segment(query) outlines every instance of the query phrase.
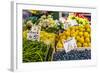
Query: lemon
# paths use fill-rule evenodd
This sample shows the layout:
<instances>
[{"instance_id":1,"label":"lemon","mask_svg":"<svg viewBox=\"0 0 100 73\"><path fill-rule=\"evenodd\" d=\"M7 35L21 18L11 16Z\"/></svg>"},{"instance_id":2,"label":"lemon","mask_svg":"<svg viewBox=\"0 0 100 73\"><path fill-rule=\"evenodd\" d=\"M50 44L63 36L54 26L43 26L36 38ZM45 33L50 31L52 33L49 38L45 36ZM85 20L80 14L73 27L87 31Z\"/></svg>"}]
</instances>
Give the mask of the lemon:
<instances>
[{"instance_id":1,"label":"lemon","mask_svg":"<svg viewBox=\"0 0 100 73\"><path fill-rule=\"evenodd\" d=\"M79 25L78 27L80 31L83 27L84 29L84 26L83 25Z\"/></svg>"},{"instance_id":2,"label":"lemon","mask_svg":"<svg viewBox=\"0 0 100 73\"><path fill-rule=\"evenodd\" d=\"M82 44L79 42L77 42L77 46L80 47L82 47Z\"/></svg>"},{"instance_id":3,"label":"lemon","mask_svg":"<svg viewBox=\"0 0 100 73\"><path fill-rule=\"evenodd\" d=\"M75 26L75 30L78 30L78 26Z\"/></svg>"},{"instance_id":4,"label":"lemon","mask_svg":"<svg viewBox=\"0 0 100 73\"><path fill-rule=\"evenodd\" d=\"M85 27L86 29L90 28L90 24L86 24Z\"/></svg>"},{"instance_id":5,"label":"lemon","mask_svg":"<svg viewBox=\"0 0 100 73\"><path fill-rule=\"evenodd\" d=\"M85 38L85 42L89 43L90 41L90 39L89 38Z\"/></svg>"},{"instance_id":6,"label":"lemon","mask_svg":"<svg viewBox=\"0 0 100 73\"><path fill-rule=\"evenodd\" d=\"M76 36L76 40L79 41L80 40L80 36Z\"/></svg>"},{"instance_id":7,"label":"lemon","mask_svg":"<svg viewBox=\"0 0 100 73\"><path fill-rule=\"evenodd\" d=\"M66 36L70 36L70 32L66 31L65 34Z\"/></svg>"},{"instance_id":8,"label":"lemon","mask_svg":"<svg viewBox=\"0 0 100 73\"><path fill-rule=\"evenodd\" d=\"M71 30L70 35L75 33L75 30Z\"/></svg>"},{"instance_id":9,"label":"lemon","mask_svg":"<svg viewBox=\"0 0 100 73\"><path fill-rule=\"evenodd\" d=\"M86 30L82 27L81 28L80 26L79 31L83 31L82 32Z\"/></svg>"},{"instance_id":10,"label":"lemon","mask_svg":"<svg viewBox=\"0 0 100 73\"><path fill-rule=\"evenodd\" d=\"M83 36L83 32L79 32L78 34L79 36Z\"/></svg>"},{"instance_id":11,"label":"lemon","mask_svg":"<svg viewBox=\"0 0 100 73\"><path fill-rule=\"evenodd\" d=\"M64 30L70 32L71 30L72 29L68 28Z\"/></svg>"},{"instance_id":12,"label":"lemon","mask_svg":"<svg viewBox=\"0 0 100 73\"><path fill-rule=\"evenodd\" d=\"M83 47L88 47L88 44L84 42L83 45Z\"/></svg>"},{"instance_id":13,"label":"lemon","mask_svg":"<svg viewBox=\"0 0 100 73\"><path fill-rule=\"evenodd\" d=\"M75 26L72 26L71 30L75 30Z\"/></svg>"},{"instance_id":14,"label":"lemon","mask_svg":"<svg viewBox=\"0 0 100 73\"><path fill-rule=\"evenodd\" d=\"M79 32L79 30L74 31L78 34Z\"/></svg>"},{"instance_id":15,"label":"lemon","mask_svg":"<svg viewBox=\"0 0 100 73\"><path fill-rule=\"evenodd\" d=\"M70 35L72 36L70 37L75 37L77 35L74 33Z\"/></svg>"},{"instance_id":16,"label":"lemon","mask_svg":"<svg viewBox=\"0 0 100 73\"><path fill-rule=\"evenodd\" d=\"M89 37L89 33L88 32L84 32L84 37Z\"/></svg>"},{"instance_id":17,"label":"lemon","mask_svg":"<svg viewBox=\"0 0 100 73\"><path fill-rule=\"evenodd\" d=\"M84 43L84 38L80 38L79 41L80 43Z\"/></svg>"},{"instance_id":18,"label":"lemon","mask_svg":"<svg viewBox=\"0 0 100 73\"><path fill-rule=\"evenodd\" d=\"M84 36L82 36L80 37L84 39Z\"/></svg>"},{"instance_id":19,"label":"lemon","mask_svg":"<svg viewBox=\"0 0 100 73\"><path fill-rule=\"evenodd\" d=\"M91 43L88 43L88 47L91 47Z\"/></svg>"},{"instance_id":20,"label":"lemon","mask_svg":"<svg viewBox=\"0 0 100 73\"><path fill-rule=\"evenodd\" d=\"M74 29L73 28L73 26L69 27L70 30Z\"/></svg>"},{"instance_id":21,"label":"lemon","mask_svg":"<svg viewBox=\"0 0 100 73\"><path fill-rule=\"evenodd\" d=\"M79 35L78 34L78 32L75 32L75 36Z\"/></svg>"},{"instance_id":22,"label":"lemon","mask_svg":"<svg viewBox=\"0 0 100 73\"><path fill-rule=\"evenodd\" d=\"M89 33L91 32L91 29L89 28L88 27L86 31Z\"/></svg>"}]
</instances>

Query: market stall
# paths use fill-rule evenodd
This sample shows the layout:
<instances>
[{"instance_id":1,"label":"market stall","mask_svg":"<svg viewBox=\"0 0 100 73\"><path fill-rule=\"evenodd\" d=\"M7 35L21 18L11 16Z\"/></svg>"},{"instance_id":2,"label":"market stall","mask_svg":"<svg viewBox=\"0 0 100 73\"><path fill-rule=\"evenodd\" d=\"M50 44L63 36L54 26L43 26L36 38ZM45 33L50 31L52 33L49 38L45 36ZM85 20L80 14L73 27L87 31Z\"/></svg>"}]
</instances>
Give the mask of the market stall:
<instances>
[{"instance_id":1,"label":"market stall","mask_svg":"<svg viewBox=\"0 0 100 73\"><path fill-rule=\"evenodd\" d=\"M70 12L63 12L45 11L27 10L23 10L23 62L35 62L52 61L70 60L86 60L91 59L91 14L89 13Z\"/></svg>"}]
</instances>

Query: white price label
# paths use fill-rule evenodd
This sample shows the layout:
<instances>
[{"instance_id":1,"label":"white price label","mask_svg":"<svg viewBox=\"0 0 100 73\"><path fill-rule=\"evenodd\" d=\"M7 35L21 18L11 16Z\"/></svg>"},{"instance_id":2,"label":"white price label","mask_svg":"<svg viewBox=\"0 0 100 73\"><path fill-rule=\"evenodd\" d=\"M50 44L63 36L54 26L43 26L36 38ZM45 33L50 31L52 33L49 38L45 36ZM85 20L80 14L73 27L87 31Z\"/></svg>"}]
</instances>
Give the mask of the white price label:
<instances>
[{"instance_id":1,"label":"white price label","mask_svg":"<svg viewBox=\"0 0 100 73\"><path fill-rule=\"evenodd\" d=\"M77 48L77 46L75 38L74 37L69 39L65 41L64 42L64 48L67 53L69 51Z\"/></svg>"},{"instance_id":2,"label":"white price label","mask_svg":"<svg viewBox=\"0 0 100 73\"><path fill-rule=\"evenodd\" d=\"M75 20L68 20L68 22L70 25L71 26L78 25L77 21Z\"/></svg>"},{"instance_id":3,"label":"white price label","mask_svg":"<svg viewBox=\"0 0 100 73\"><path fill-rule=\"evenodd\" d=\"M39 30L38 26L33 26L31 30L27 33L27 39L30 40L38 40L39 41L40 34L40 30Z\"/></svg>"}]
</instances>

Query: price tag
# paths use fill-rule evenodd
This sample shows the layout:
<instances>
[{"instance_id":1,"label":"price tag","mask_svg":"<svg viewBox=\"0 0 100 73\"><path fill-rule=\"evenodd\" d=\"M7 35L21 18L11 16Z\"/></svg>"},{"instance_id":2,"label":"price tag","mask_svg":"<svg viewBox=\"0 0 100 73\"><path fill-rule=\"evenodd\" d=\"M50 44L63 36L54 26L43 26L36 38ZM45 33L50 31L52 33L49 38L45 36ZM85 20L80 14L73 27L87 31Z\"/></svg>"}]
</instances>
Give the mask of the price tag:
<instances>
[{"instance_id":1,"label":"price tag","mask_svg":"<svg viewBox=\"0 0 100 73\"><path fill-rule=\"evenodd\" d=\"M77 21L75 20L70 20L66 21L70 24L70 26L78 25Z\"/></svg>"},{"instance_id":2,"label":"price tag","mask_svg":"<svg viewBox=\"0 0 100 73\"><path fill-rule=\"evenodd\" d=\"M65 22L64 25L64 29L68 29L71 25L69 22Z\"/></svg>"},{"instance_id":3,"label":"price tag","mask_svg":"<svg viewBox=\"0 0 100 73\"><path fill-rule=\"evenodd\" d=\"M28 40L32 40L33 38L33 33L31 31L27 33L27 38Z\"/></svg>"},{"instance_id":4,"label":"price tag","mask_svg":"<svg viewBox=\"0 0 100 73\"><path fill-rule=\"evenodd\" d=\"M64 48L66 52L67 52L71 50L78 48L77 47L76 41L74 37L73 37L65 41L64 42Z\"/></svg>"},{"instance_id":5,"label":"price tag","mask_svg":"<svg viewBox=\"0 0 100 73\"><path fill-rule=\"evenodd\" d=\"M33 26L31 30L27 33L27 39L30 40L38 40L39 41L40 34L40 30L39 30L38 26Z\"/></svg>"}]
</instances>

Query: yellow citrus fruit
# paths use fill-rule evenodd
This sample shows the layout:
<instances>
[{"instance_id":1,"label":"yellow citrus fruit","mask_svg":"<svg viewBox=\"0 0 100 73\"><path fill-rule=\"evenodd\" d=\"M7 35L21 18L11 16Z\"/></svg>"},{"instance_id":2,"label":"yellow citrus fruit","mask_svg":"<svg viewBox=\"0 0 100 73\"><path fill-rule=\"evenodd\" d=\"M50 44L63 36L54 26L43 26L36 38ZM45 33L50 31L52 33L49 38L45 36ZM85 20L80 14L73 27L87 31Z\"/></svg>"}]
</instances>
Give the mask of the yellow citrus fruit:
<instances>
[{"instance_id":1,"label":"yellow citrus fruit","mask_svg":"<svg viewBox=\"0 0 100 73\"><path fill-rule=\"evenodd\" d=\"M83 47L88 47L88 44L84 42L83 45Z\"/></svg>"},{"instance_id":2,"label":"yellow citrus fruit","mask_svg":"<svg viewBox=\"0 0 100 73\"><path fill-rule=\"evenodd\" d=\"M90 39L89 38L85 38L85 42L89 43L90 41Z\"/></svg>"},{"instance_id":3,"label":"yellow citrus fruit","mask_svg":"<svg viewBox=\"0 0 100 73\"><path fill-rule=\"evenodd\" d=\"M89 33L88 32L84 32L84 37L89 37Z\"/></svg>"},{"instance_id":4,"label":"yellow citrus fruit","mask_svg":"<svg viewBox=\"0 0 100 73\"><path fill-rule=\"evenodd\" d=\"M78 26L75 26L75 30L78 30Z\"/></svg>"},{"instance_id":5,"label":"yellow citrus fruit","mask_svg":"<svg viewBox=\"0 0 100 73\"><path fill-rule=\"evenodd\" d=\"M79 36L83 36L83 32L79 32L78 34Z\"/></svg>"},{"instance_id":6,"label":"yellow citrus fruit","mask_svg":"<svg viewBox=\"0 0 100 73\"><path fill-rule=\"evenodd\" d=\"M70 28L68 28L66 29L64 30L70 32Z\"/></svg>"},{"instance_id":7,"label":"yellow citrus fruit","mask_svg":"<svg viewBox=\"0 0 100 73\"><path fill-rule=\"evenodd\" d=\"M74 33L70 35L72 36L70 37L75 37L75 33Z\"/></svg>"},{"instance_id":8,"label":"yellow citrus fruit","mask_svg":"<svg viewBox=\"0 0 100 73\"><path fill-rule=\"evenodd\" d=\"M89 33L91 32L91 29L89 28L88 27L86 31Z\"/></svg>"},{"instance_id":9,"label":"yellow citrus fruit","mask_svg":"<svg viewBox=\"0 0 100 73\"><path fill-rule=\"evenodd\" d=\"M78 32L75 32L75 36L79 35L78 34Z\"/></svg>"},{"instance_id":10,"label":"yellow citrus fruit","mask_svg":"<svg viewBox=\"0 0 100 73\"><path fill-rule=\"evenodd\" d=\"M86 30L82 27L81 28L80 26L79 31L83 31L82 32Z\"/></svg>"},{"instance_id":11,"label":"yellow citrus fruit","mask_svg":"<svg viewBox=\"0 0 100 73\"><path fill-rule=\"evenodd\" d=\"M77 42L77 46L80 47L82 47L82 44L79 42Z\"/></svg>"},{"instance_id":12,"label":"yellow citrus fruit","mask_svg":"<svg viewBox=\"0 0 100 73\"><path fill-rule=\"evenodd\" d=\"M90 28L90 24L86 24L85 26L86 30L88 28Z\"/></svg>"},{"instance_id":13,"label":"yellow citrus fruit","mask_svg":"<svg viewBox=\"0 0 100 73\"><path fill-rule=\"evenodd\" d=\"M84 38L80 38L79 41L79 42L84 43Z\"/></svg>"},{"instance_id":14,"label":"yellow citrus fruit","mask_svg":"<svg viewBox=\"0 0 100 73\"><path fill-rule=\"evenodd\" d=\"M72 31L71 29L71 34L75 33L75 32L74 28Z\"/></svg>"},{"instance_id":15,"label":"yellow citrus fruit","mask_svg":"<svg viewBox=\"0 0 100 73\"><path fill-rule=\"evenodd\" d=\"M75 30L75 26L71 26L70 28L71 30Z\"/></svg>"},{"instance_id":16,"label":"yellow citrus fruit","mask_svg":"<svg viewBox=\"0 0 100 73\"><path fill-rule=\"evenodd\" d=\"M88 47L91 47L91 43L88 43Z\"/></svg>"},{"instance_id":17,"label":"yellow citrus fruit","mask_svg":"<svg viewBox=\"0 0 100 73\"><path fill-rule=\"evenodd\" d=\"M77 33L79 33L79 30L74 31Z\"/></svg>"},{"instance_id":18,"label":"yellow citrus fruit","mask_svg":"<svg viewBox=\"0 0 100 73\"><path fill-rule=\"evenodd\" d=\"M80 37L84 39L84 36L82 36Z\"/></svg>"},{"instance_id":19,"label":"yellow citrus fruit","mask_svg":"<svg viewBox=\"0 0 100 73\"><path fill-rule=\"evenodd\" d=\"M65 34L66 36L70 36L70 32L66 31Z\"/></svg>"},{"instance_id":20,"label":"yellow citrus fruit","mask_svg":"<svg viewBox=\"0 0 100 73\"><path fill-rule=\"evenodd\" d=\"M79 41L80 40L80 36L76 36L76 40Z\"/></svg>"}]
</instances>

